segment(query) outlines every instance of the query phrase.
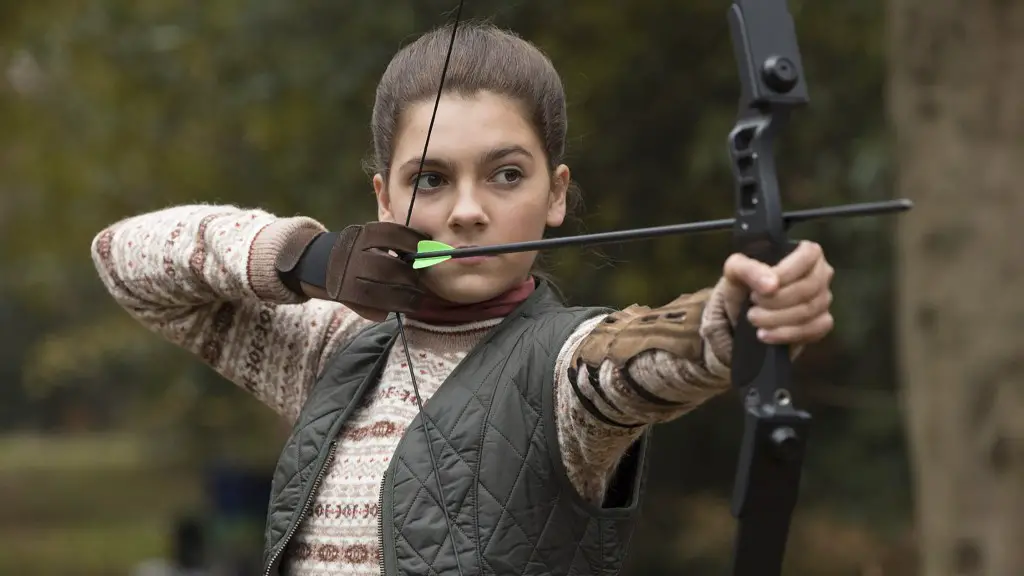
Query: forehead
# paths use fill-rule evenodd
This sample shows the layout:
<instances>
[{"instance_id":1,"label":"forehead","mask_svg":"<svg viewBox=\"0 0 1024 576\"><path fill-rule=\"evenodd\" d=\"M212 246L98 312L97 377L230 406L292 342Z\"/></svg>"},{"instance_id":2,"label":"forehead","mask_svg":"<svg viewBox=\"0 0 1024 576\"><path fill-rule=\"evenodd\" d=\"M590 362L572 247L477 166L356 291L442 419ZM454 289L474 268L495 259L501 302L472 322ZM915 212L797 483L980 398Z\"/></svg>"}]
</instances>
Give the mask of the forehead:
<instances>
[{"instance_id":1,"label":"forehead","mask_svg":"<svg viewBox=\"0 0 1024 576\"><path fill-rule=\"evenodd\" d=\"M491 149L498 145L518 145L531 150L540 150L540 142L533 128L524 115L521 106L513 99L487 92L482 92L472 96L453 94L442 95L430 137L428 153L432 156L457 156L465 154L477 154L482 150ZM395 144L395 160L399 162L421 155L430 124L434 104L432 100L415 104L406 110Z\"/></svg>"}]
</instances>

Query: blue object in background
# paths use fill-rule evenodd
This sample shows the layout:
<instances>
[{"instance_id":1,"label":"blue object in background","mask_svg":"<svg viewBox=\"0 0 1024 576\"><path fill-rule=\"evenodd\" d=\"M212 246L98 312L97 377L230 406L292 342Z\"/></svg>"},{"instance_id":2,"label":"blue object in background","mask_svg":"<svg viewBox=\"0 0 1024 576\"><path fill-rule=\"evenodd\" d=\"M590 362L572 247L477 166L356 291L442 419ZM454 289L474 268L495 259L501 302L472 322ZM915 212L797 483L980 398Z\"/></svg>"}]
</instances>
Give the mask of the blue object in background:
<instances>
[{"instance_id":1,"label":"blue object in background","mask_svg":"<svg viewBox=\"0 0 1024 576\"><path fill-rule=\"evenodd\" d=\"M208 506L210 564L217 574L246 576L259 573L263 546L263 534L272 481L273 470L238 467L230 464L218 463L209 468L205 476L205 490Z\"/></svg>"}]
</instances>

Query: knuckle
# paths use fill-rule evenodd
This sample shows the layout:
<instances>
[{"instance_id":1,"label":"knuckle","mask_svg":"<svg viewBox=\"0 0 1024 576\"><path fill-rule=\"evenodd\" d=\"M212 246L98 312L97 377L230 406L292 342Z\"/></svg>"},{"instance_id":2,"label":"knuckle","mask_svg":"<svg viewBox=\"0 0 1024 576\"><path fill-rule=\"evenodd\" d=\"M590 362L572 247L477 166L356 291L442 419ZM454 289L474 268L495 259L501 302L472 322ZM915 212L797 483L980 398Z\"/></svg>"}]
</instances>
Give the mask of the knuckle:
<instances>
[{"instance_id":1,"label":"knuckle","mask_svg":"<svg viewBox=\"0 0 1024 576\"><path fill-rule=\"evenodd\" d=\"M745 260L747 260L745 256L739 253L732 253L726 260L723 268L727 271L733 271L740 267Z\"/></svg>"},{"instance_id":2,"label":"knuckle","mask_svg":"<svg viewBox=\"0 0 1024 576\"><path fill-rule=\"evenodd\" d=\"M805 301L800 307L801 318L809 320L812 319L819 314L819 304L816 300Z\"/></svg>"},{"instance_id":3,"label":"knuckle","mask_svg":"<svg viewBox=\"0 0 1024 576\"><path fill-rule=\"evenodd\" d=\"M812 304L816 305L815 301L819 299L823 290L820 285L812 280L806 280L801 283L800 291L794 294L794 298L799 299L800 302L804 304Z\"/></svg>"}]
</instances>

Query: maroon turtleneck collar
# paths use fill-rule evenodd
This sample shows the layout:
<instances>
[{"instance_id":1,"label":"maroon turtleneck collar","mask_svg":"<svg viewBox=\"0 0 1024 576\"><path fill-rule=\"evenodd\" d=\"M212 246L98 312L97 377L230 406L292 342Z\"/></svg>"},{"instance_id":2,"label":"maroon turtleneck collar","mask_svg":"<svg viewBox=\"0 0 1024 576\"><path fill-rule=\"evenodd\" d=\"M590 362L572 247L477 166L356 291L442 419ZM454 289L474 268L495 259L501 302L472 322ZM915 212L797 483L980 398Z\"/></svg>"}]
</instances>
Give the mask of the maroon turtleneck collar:
<instances>
[{"instance_id":1,"label":"maroon turtleneck collar","mask_svg":"<svg viewBox=\"0 0 1024 576\"><path fill-rule=\"evenodd\" d=\"M530 296L537 286L532 274L528 279L502 294L483 302L468 304L460 304L448 301L435 296L429 295L423 299L420 309L414 314L407 314L407 318L426 323L440 325L454 325L486 320L503 317L509 314L520 304Z\"/></svg>"}]
</instances>

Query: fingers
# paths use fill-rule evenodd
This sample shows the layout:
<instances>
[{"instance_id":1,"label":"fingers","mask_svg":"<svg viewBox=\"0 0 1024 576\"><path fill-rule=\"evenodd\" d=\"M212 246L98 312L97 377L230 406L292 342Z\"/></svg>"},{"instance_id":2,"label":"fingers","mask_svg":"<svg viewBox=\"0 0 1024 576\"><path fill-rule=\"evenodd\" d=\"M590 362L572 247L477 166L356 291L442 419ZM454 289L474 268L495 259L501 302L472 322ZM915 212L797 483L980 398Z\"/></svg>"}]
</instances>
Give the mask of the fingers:
<instances>
[{"instance_id":1,"label":"fingers","mask_svg":"<svg viewBox=\"0 0 1024 576\"><path fill-rule=\"evenodd\" d=\"M782 288L770 294L753 293L751 297L752 302L759 307L775 310L783 309L801 304L809 301L828 289L834 274L834 269L822 257L813 266L807 274L787 283L783 283Z\"/></svg>"},{"instance_id":2,"label":"fingers","mask_svg":"<svg viewBox=\"0 0 1024 576\"><path fill-rule=\"evenodd\" d=\"M371 222L363 225L363 234L360 240L363 246L404 253L415 253L419 241L429 239L426 235L412 228L399 224L388 222Z\"/></svg>"},{"instance_id":3,"label":"fingers","mask_svg":"<svg viewBox=\"0 0 1024 576\"><path fill-rule=\"evenodd\" d=\"M818 263L824 261L823 250L819 244L807 241L800 241L797 248L780 261L772 270L778 277L780 285L784 286L808 275Z\"/></svg>"},{"instance_id":4,"label":"fingers","mask_svg":"<svg viewBox=\"0 0 1024 576\"><path fill-rule=\"evenodd\" d=\"M353 256L349 263L357 267L359 277L364 277L375 281L410 286L419 286L420 274L406 262L394 256L381 252L365 252Z\"/></svg>"},{"instance_id":5,"label":"fingers","mask_svg":"<svg viewBox=\"0 0 1024 576\"><path fill-rule=\"evenodd\" d=\"M809 344L823 339L834 328L834 320L831 314L827 312L818 316L809 322L795 325L788 325L773 329L758 329L758 338L768 344Z\"/></svg>"},{"instance_id":6,"label":"fingers","mask_svg":"<svg viewBox=\"0 0 1024 576\"><path fill-rule=\"evenodd\" d=\"M821 263L825 263L822 248L817 243L801 241L795 250L789 254L773 267L740 253L734 253L727 260L722 274L731 282L746 286L756 294L766 295L774 293L780 286L785 287L809 275Z\"/></svg>"},{"instance_id":7,"label":"fingers","mask_svg":"<svg viewBox=\"0 0 1024 576\"><path fill-rule=\"evenodd\" d=\"M373 308L361 306L353 304L347 304L347 307L363 318L376 322L382 322L387 319L389 312L385 310L381 310Z\"/></svg>"},{"instance_id":8,"label":"fingers","mask_svg":"<svg viewBox=\"0 0 1024 576\"><path fill-rule=\"evenodd\" d=\"M775 266L771 267L741 254L734 254L727 260L724 270L728 298L742 300L748 297L744 288L749 288L749 297L753 305L748 312L748 319L757 330L759 339L768 344L807 344L821 339L832 330L835 322L830 312L833 297L830 286L835 270L825 259L822 248L816 243L804 241Z\"/></svg>"},{"instance_id":9,"label":"fingers","mask_svg":"<svg viewBox=\"0 0 1024 576\"><path fill-rule=\"evenodd\" d=\"M385 320L391 312L409 314L418 311L423 294L422 290L408 285L380 283L367 279L354 279L352 288L348 292L348 296L338 300L364 318L379 322Z\"/></svg>"},{"instance_id":10,"label":"fingers","mask_svg":"<svg viewBox=\"0 0 1024 576\"><path fill-rule=\"evenodd\" d=\"M734 285L743 286L759 293L769 294L779 287L779 279L777 274L766 264L739 253L734 253L726 260L723 271L724 277Z\"/></svg>"},{"instance_id":11,"label":"fingers","mask_svg":"<svg viewBox=\"0 0 1024 576\"><path fill-rule=\"evenodd\" d=\"M798 325L812 322L818 317L828 313L833 298L831 291L826 289L822 292L815 294L808 300L797 303L791 306L773 310L756 306L751 308L748 313L748 318L755 327L769 330L792 325Z\"/></svg>"}]
</instances>

